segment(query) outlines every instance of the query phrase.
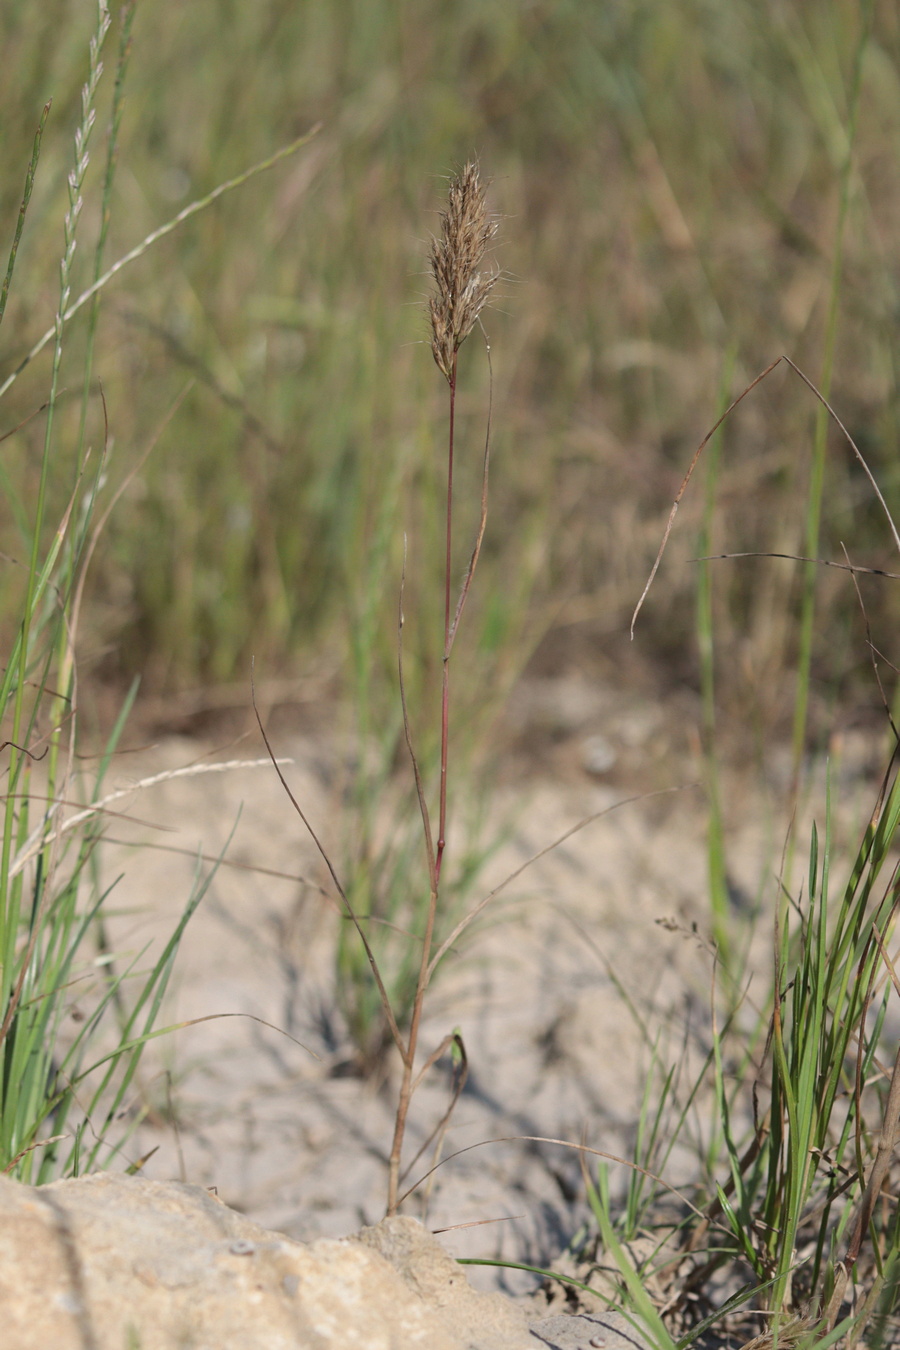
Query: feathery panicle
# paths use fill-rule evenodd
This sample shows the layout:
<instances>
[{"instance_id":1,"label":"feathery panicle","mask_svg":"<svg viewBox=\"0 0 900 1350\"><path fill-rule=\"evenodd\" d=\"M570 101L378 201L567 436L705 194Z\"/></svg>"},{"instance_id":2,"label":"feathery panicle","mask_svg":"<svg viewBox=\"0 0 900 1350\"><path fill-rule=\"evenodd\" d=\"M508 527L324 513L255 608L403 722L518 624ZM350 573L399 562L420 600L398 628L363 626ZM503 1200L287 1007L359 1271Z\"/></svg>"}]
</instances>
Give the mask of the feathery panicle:
<instances>
[{"instance_id":1,"label":"feathery panicle","mask_svg":"<svg viewBox=\"0 0 900 1350\"><path fill-rule=\"evenodd\" d=\"M497 233L498 222L488 214L485 205L485 190L481 183L478 162L468 162L462 172L451 179L447 211L441 213L442 228L439 238L431 238L430 265L437 292L428 300L432 329L432 348L436 364L451 383L455 353L471 332L500 274L499 269L480 270L489 244Z\"/></svg>"}]
</instances>

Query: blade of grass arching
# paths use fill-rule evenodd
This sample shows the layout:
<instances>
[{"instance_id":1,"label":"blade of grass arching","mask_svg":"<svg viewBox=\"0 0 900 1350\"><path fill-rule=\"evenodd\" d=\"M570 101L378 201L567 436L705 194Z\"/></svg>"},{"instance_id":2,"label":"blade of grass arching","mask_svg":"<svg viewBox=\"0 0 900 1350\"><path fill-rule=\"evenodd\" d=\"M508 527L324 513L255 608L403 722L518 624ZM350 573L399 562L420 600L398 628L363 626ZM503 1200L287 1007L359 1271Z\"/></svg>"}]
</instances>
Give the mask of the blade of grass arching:
<instances>
[{"instance_id":1,"label":"blade of grass arching","mask_svg":"<svg viewBox=\"0 0 900 1350\"><path fill-rule=\"evenodd\" d=\"M896 769L900 753L900 747L896 747L893 753L886 773L883 779L874 810L865 831L845 888L842 913L846 913L862 881L865 871L871 860L877 843L879 855L884 838L892 839L900 816L900 794L898 794ZM888 818L886 831L881 828L886 814ZM843 942L839 935L838 941Z\"/></svg>"},{"instance_id":2,"label":"blade of grass arching","mask_svg":"<svg viewBox=\"0 0 900 1350\"><path fill-rule=\"evenodd\" d=\"M237 176L219 185L207 195L191 203L170 220L148 235L137 245L110 267L70 305L61 317L65 324L125 267L139 258L160 239L171 233L187 220L210 205L228 192L242 186L251 179L302 148L320 131L323 123L317 123L308 132ZM54 337L56 330L55 326L47 330L29 351L19 365L0 386L0 398L24 370L46 347Z\"/></svg>"},{"instance_id":3,"label":"blade of grass arching","mask_svg":"<svg viewBox=\"0 0 900 1350\"><path fill-rule=\"evenodd\" d=\"M77 1169L71 1165L76 1156L80 1159L85 1156L81 1143L85 1129L89 1129L95 1138L95 1144L85 1164L107 1167L122 1146L124 1140L120 1140L114 1145L110 1144L110 1153L97 1165L97 1156L104 1145L109 1144L106 1129L120 1111L124 1092L130 1084L130 1079L143 1052L149 1042L191 1027L226 1018L245 1018L281 1035L314 1058L319 1058L309 1047L280 1027L252 1014L239 1012L209 1014L159 1027L155 1027L124 1042L95 1061L80 1073L67 1088L74 1101L74 1087L108 1063L114 1071L120 1060L127 1057L129 1081L117 1095L115 1104L107 1109L104 1118L104 1127L98 1135L90 1123L90 1113L97 1106L97 1093L92 1101L83 1123L78 1126L71 1157L65 1169L66 1175L78 1175ZM127 1130L126 1139L133 1131L136 1124Z\"/></svg>"},{"instance_id":4,"label":"blade of grass arching","mask_svg":"<svg viewBox=\"0 0 900 1350\"><path fill-rule=\"evenodd\" d=\"M789 1143L789 1162L791 1173L795 1177L796 1233L808 1198L815 1171L815 1145L819 1142L821 1114L818 1093L821 1050L827 1010L824 1000L825 985L824 908L810 895L809 931L803 947L802 968L794 980L794 1005L791 1018L792 1058L794 1067L797 1136ZM827 1130L828 1120L822 1123Z\"/></svg>"},{"instance_id":5,"label":"blade of grass arching","mask_svg":"<svg viewBox=\"0 0 900 1350\"><path fill-rule=\"evenodd\" d=\"M40 155L42 137L51 107L52 100L45 104L34 139L31 158L27 169L22 201L19 210L14 237L9 256L6 272L0 293L0 323L2 323L26 216L32 193L36 171Z\"/></svg>"},{"instance_id":6,"label":"blade of grass arching","mask_svg":"<svg viewBox=\"0 0 900 1350\"><path fill-rule=\"evenodd\" d=\"M654 1051L654 1060L648 1075L642 1100L634 1149L635 1160L648 1170L661 1171L663 1166L654 1163L655 1154L669 1100L676 1066L670 1066L661 1085L657 1086L654 1080L654 1067L659 1064ZM652 1200L643 1198L648 1176L644 1171L631 1171L629 1178L625 1215L625 1236L627 1241L637 1236L643 1215Z\"/></svg>"},{"instance_id":7,"label":"blade of grass arching","mask_svg":"<svg viewBox=\"0 0 900 1350\"><path fill-rule=\"evenodd\" d=\"M91 1049L101 1023L110 1007L121 1008L123 1001L122 989L133 978L148 948L144 946L120 972L112 972L103 992L60 1062L55 1066L52 1094L48 1093L47 1108L57 1130L64 1130L70 1110L78 1104L76 1089L83 1079L108 1062L113 1075L122 1056L141 1047L154 1035L163 1034L171 1028L153 1032L148 1038L137 1037L131 1042L124 1038L120 1025L117 1045L105 1056L85 1070L83 1066L85 1055ZM77 1168L72 1170L73 1161L81 1154L83 1123L76 1127L74 1144L62 1171L64 1175L77 1175ZM55 1150L42 1156L38 1183L50 1180L58 1167L58 1158ZM89 913L77 943L72 944L73 951L78 950L97 911L105 899L104 894ZM105 1138L105 1130L101 1127L98 1138L101 1144ZM90 1115L89 1109L84 1113L86 1122Z\"/></svg>"},{"instance_id":8,"label":"blade of grass arching","mask_svg":"<svg viewBox=\"0 0 900 1350\"><path fill-rule=\"evenodd\" d=\"M692 1327L690 1331L680 1338L676 1343L676 1350L687 1350L700 1336L713 1327L723 1318L736 1311L770 1287L775 1281L770 1279L760 1284L748 1284L741 1288L717 1309Z\"/></svg>"},{"instance_id":9,"label":"blade of grass arching","mask_svg":"<svg viewBox=\"0 0 900 1350\"><path fill-rule=\"evenodd\" d=\"M787 1286L790 1276L794 1238L799 1220L797 1143L799 1136L796 1104L789 1063L784 1041L783 998L783 973L787 968L787 911L783 905L783 922L775 925L775 983L773 1003L772 1048L774 1068L772 1095L772 1144L766 1212L766 1222L776 1241L776 1274L772 1304L777 1317L784 1305ZM783 1111L787 1117L787 1135L782 1136Z\"/></svg>"},{"instance_id":10,"label":"blade of grass arching","mask_svg":"<svg viewBox=\"0 0 900 1350\"><path fill-rule=\"evenodd\" d=\"M109 766L116 751L127 721L131 713L140 685L140 680L137 676L132 682L122 702L111 730L107 738L96 772L90 801L95 805L100 799L102 786Z\"/></svg>"},{"instance_id":11,"label":"blade of grass arching","mask_svg":"<svg viewBox=\"0 0 900 1350\"><path fill-rule=\"evenodd\" d=\"M111 732L107 739L96 773L91 795L91 800L94 805L100 800L103 783L113 755L117 747L137 694L140 682L137 677L133 682L122 704ZM112 950L108 938L102 907L96 910L96 940L98 950L102 953L108 953ZM100 883L99 860L96 848L90 850L90 869L94 892L99 895L101 888ZM84 829L91 834L91 828L86 822ZM117 1001L117 1009L121 1012L121 1004Z\"/></svg>"},{"instance_id":12,"label":"blade of grass arching","mask_svg":"<svg viewBox=\"0 0 900 1350\"><path fill-rule=\"evenodd\" d=\"M728 1094L725 1087L725 1075L722 1048L723 1041L719 1029L716 1002L716 984L714 963L711 994L711 1020L712 1058L714 1070L714 1088L717 1105L717 1123L720 1128L728 1159L731 1178L731 1189L736 1199L740 1219L736 1227L732 1222L733 1207L728 1200L726 1193L720 1185L716 1187L718 1205L725 1213L739 1241L743 1241L750 1220L748 1198L745 1192L744 1172L738 1147L731 1125L731 1111Z\"/></svg>"},{"instance_id":13,"label":"blade of grass arching","mask_svg":"<svg viewBox=\"0 0 900 1350\"><path fill-rule=\"evenodd\" d=\"M42 1155L36 1184L42 1184L60 1172L65 1176L78 1176L83 1149L82 1141L85 1129L91 1130L98 1144L104 1143L115 1112L107 1112L98 1131L94 1131L91 1122L91 1102L85 1110L80 1110L77 1091L82 1079L102 1065L95 1062L88 1071L83 1070L83 1061L109 1007L120 1007L123 1001L123 986L132 976L146 952L144 947L123 971L114 975L107 985L103 995L58 1067L54 1077L55 1092L49 1104L55 1131L64 1131L73 1108L79 1108L79 1114L83 1116L74 1129L74 1142L61 1166L57 1149ZM139 1038L134 1046L120 1038L118 1044L109 1054L110 1070L106 1082L114 1075L121 1059L147 1043Z\"/></svg>"},{"instance_id":14,"label":"blade of grass arching","mask_svg":"<svg viewBox=\"0 0 900 1350\"><path fill-rule=\"evenodd\" d=\"M608 1182L608 1176L598 1169L598 1186L594 1186L585 1169L584 1174L589 1203L599 1226L605 1251L615 1263L622 1277L633 1307L642 1321L634 1325L639 1336L650 1336L657 1350L676 1350L676 1344L662 1321L656 1308L646 1291L628 1254L617 1239L610 1216Z\"/></svg>"},{"instance_id":15,"label":"blade of grass arching","mask_svg":"<svg viewBox=\"0 0 900 1350\"><path fill-rule=\"evenodd\" d=\"M778 1231L778 1275L775 1287L774 1309L777 1316L787 1300L795 1243L816 1171L816 1161L824 1144L831 1118L831 1104L822 1092L823 1049L826 1041L828 973L825 896L819 887L818 862L818 835L815 827L812 832L809 871L810 895L808 917L790 993L790 1014L784 1019L777 990L774 1023L773 1050L788 1115L789 1127L783 1161L785 1190ZM830 849L829 831L826 827L825 853Z\"/></svg>"},{"instance_id":16,"label":"blade of grass arching","mask_svg":"<svg viewBox=\"0 0 900 1350\"><path fill-rule=\"evenodd\" d=\"M715 662L711 548L712 530L724 432L721 425L707 447L704 513L697 544L700 557L696 607L697 639L700 661L703 750L708 805L707 854L708 880L715 938L724 959L728 958L728 922L729 908L722 810L716 745ZM727 407L736 363L736 345L731 343L723 364L716 413L717 420Z\"/></svg>"},{"instance_id":17,"label":"blade of grass arching","mask_svg":"<svg viewBox=\"0 0 900 1350\"><path fill-rule=\"evenodd\" d=\"M5 671L0 696L6 695L6 703L0 702L0 709L7 707L11 698L14 709L0 867L0 1009L3 1015L0 1025L0 1046L4 1040L16 1008L37 934L34 924L24 953L17 955L21 893L20 868L17 864L27 844L29 813L28 783L30 779L31 753L27 745L32 735L47 683L52 657L52 646L44 659L43 670L35 686L35 696L26 722L24 718L24 682L22 674L28 635L24 622L15 640L14 653ZM74 502L74 494L36 581L31 579L30 613L34 614L35 600L49 583L53 565L65 535ZM55 808L51 805L37 829L34 853L41 854L50 816ZM48 796L52 802L52 783L48 774Z\"/></svg>"},{"instance_id":18,"label":"blade of grass arching","mask_svg":"<svg viewBox=\"0 0 900 1350\"><path fill-rule=\"evenodd\" d=\"M894 1151L900 1114L900 1050L898 1050L893 1069L887 1101L884 1110L875 1159L871 1167L846 1255L847 1268L852 1269L856 1262L878 1196L886 1179ZM881 956L890 971L895 984L899 983L881 934L875 929L877 947Z\"/></svg>"},{"instance_id":19,"label":"blade of grass arching","mask_svg":"<svg viewBox=\"0 0 900 1350\"><path fill-rule=\"evenodd\" d=\"M829 1332L821 1335L813 1329L799 1339L791 1342L792 1350L829 1350L843 1340L859 1321L858 1314L854 1313L849 1315ZM773 1350L779 1350L777 1341ZM848 1342L844 1342L845 1348Z\"/></svg>"},{"instance_id":20,"label":"blade of grass arching","mask_svg":"<svg viewBox=\"0 0 900 1350\"><path fill-rule=\"evenodd\" d=\"M41 1129L41 1120L52 1118L54 1128L59 1132L65 1129L69 1112L76 1102L75 1089L84 1056L90 1048L109 1005L120 996L121 987L132 975L146 951L146 947L136 955L122 972L114 975L105 985L99 999L81 1024L78 1033L62 1054L57 1050L48 1061L49 1073L45 1084L41 1118L36 1118L32 1128ZM51 1179L57 1160L56 1151L41 1158L41 1180ZM60 1045L59 1026L47 1033L47 1044L56 1047ZM77 941L69 943L69 953L76 954L84 935L83 930ZM61 1018L65 1010L61 1000L57 1000L57 1017ZM93 993L94 984L90 983L82 996L86 998ZM81 981L72 979L71 984L75 985Z\"/></svg>"},{"instance_id":21,"label":"blade of grass arching","mask_svg":"<svg viewBox=\"0 0 900 1350\"><path fill-rule=\"evenodd\" d=\"M839 1088L850 1039L861 1015L863 994L877 956L870 942L868 925L864 925L872 888L893 843L900 820L900 791L895 780L880 820L874 831L868 826L839 909L826 982L826 996L835 1011L826 1044L824 1061L827 1071L827 1083L823 1094L824 1110L830 1113ZM870 919L881 926L893 906L892 891L889 887L886 894Z\"/></svg>"},{"instance_id":22,"label":"blade of grass arching","mask_svg":"<svg viewBox=\"0 0 900 1350\"><path fill-rule=\"evenodd\" d=\"M196 885L178 925L158 961L146 980L136 1005L131 1014L121 1021L118 1031L118 1047L101 1061L110 1063L86 1113L89 1117L119 1068L122 1057L128 1054L129 1062L120 1091L124 1093L137 1066L143 1044L152 1030L181 934L217 870L215 863L203 886ZM143 953L139 953L122 973L114 974L107 979L105 991L58 1066L55 1077L67 1085L56 1093L51 1108L58 1124L63 1124L74 1099L74 1088L84 1075L79 1067L85 1048L89 1047L108 1006L112 1003L121 1008L120 992L123 982L131 976ZM113 887L111 885L82 917L78 930L65 944L63 966L52 983L54 988L65 986L74 956L83 949L85 938ZM142 1039L135 1040L132 1034L135 1022L152 992L157 994L156 1001L151 1003ZM56 1162L56 1151L41 1158L41 1172L46 1180ZM102 1129L89 1158L94 1161L105 1136ZM80 1135L63 1171L68 1172L76 1151L80 1149ZM49 1044L56 1044L57 1037L49 1037Z\"/></svg>"},{"instance_id":23,"label":"blade of grass arching","mask_svg":"<svg viewBox=\"0 0 900 1350\"><path fill-rule=\"evenodd\" d=\"M719 1211L724 1215L735 1241L737 1250L743 1253L744 1258L755 1274L760 1275L763 1269L759 1254L754 1247L746 1211L739 1213L731 1203L722 1187L717 1185L716 1198Z\"/></svg>"},{"instance_id":24,"label":"blade of grass arching","mask_svg":"<svg viewBox=\"0 0 900 1350\"><path fill-rule=\"evenodd\" d=\"M456 1258L456 1263L465 1266L482 1266L525 1271L542 1277L548 1280L555 1280L564 1285L579 1289L595 1298L607 1299L608 1308L612 1306L612 1300L605 1294L590 1285L578 1280L574 1277L557 1272L551 1269L514 1262L481 1258Z\"/></svg>"},{"instance_id":25,"label":"blade of grass arching","mask_svg":"<svg viewBox=\"0 0 900 1350\"><path fill-rule=\"evenodd\" d=\"M72 935L77 926L75 911L77 878L72 880L51 906L46 907L36 885L32 908L34 926L37 930L26 967L22 970L16 986L20 996L9 1024L3 1047L4 1093L0 1124L3 1155L6 1163L24 1146L32 1142L41 1123L46 1117L53 1052L61 1009L61 992L68 984L74 946ZM37 874L39 884L44 874L39 867Z\"/></svg>"},{"instance_id":26,"label":"blade of grass arching","mask_svg":"<svg viewBox=\"0 0 900 1350\"><path fill-rule=\"evenodd\" d=\"M673 501L663 532L662 538L648 577L633 611L630 623L630 635L633 642L637 621L660 567L682 501L701 456L709 442L734 409L786 358L778 357L750 382L740 394L731 402L726 410L704 437L695 451Z\"/></svg>"},{"instance_id":27,"label":"blade of grass arching","mask_svg":"<svg viewBox=\"0 0 900 1350\"><path fill-rule=\"evenodd\" d=\"M840 174L838 219L836 225L820 390L825 401L830 397L837 338L840 294L847 220L851 194L851 182L862 74L863 57L868 43L874 0L865 0L861 7L860 33L854 54L848 101L846 152ZM807 563L804 569L796 691L792 737L793 762L791 796L795 800L798 792L807 730L809 690L816 609L816 566ZM814 559L818 553L823 497L828 424L827 412L820 402L816 413L812 469L807 501L804 539L806 556Z\"/></svg>"},{"instance_id":28,"label":"blade of grass arching","mask_svg":"<svg viewBox=\"0 0 900 1350\"><path fill-rule=\"evenodd\" d=\"M87 1113L88 1117L102 1098L119 1066L120 1057L127 1055L127 1065L116 1087L108 1114L111 1119L120 1105L137 1070L145 1042L153 1036L156 1019L169 982L176 954L186 927L209 888L218 870L220 861L230 847L240 816L238 816L216 862L209 870L205 877L201 877L199 862L197 876L182 915L146 981L129 1016L121 1027L119 1050L94 1093ZM87 1167L94 1166L103 1139L96 1141L87 1158ZM144 1013L143 1029L137 1038L133 1036L133 1029Z\"/></svg>"}]
</instances>

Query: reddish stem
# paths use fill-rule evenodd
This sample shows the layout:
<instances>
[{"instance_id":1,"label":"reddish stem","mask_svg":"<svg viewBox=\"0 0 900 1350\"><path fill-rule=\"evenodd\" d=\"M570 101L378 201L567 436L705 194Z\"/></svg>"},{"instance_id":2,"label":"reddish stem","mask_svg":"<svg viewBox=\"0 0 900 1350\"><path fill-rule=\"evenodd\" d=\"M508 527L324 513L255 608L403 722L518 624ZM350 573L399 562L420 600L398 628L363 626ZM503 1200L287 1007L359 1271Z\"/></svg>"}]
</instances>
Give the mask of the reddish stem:
<instances>
[{"instance_id":1,"label":"reddish stem","mask_svg":"<svg viewBox=\"0 0 900 1350\"><path fill-rule=\"evenodd\" d=\"M451 597L452 569L452 504L457 356L454 352L450 382L449 434L446 527L445 592L445 617L442 680L439 825L435 864L436 879L439 881L446 833L448 743L449 739L449 670L452 614Z\"/></svg>"}]
</instances>

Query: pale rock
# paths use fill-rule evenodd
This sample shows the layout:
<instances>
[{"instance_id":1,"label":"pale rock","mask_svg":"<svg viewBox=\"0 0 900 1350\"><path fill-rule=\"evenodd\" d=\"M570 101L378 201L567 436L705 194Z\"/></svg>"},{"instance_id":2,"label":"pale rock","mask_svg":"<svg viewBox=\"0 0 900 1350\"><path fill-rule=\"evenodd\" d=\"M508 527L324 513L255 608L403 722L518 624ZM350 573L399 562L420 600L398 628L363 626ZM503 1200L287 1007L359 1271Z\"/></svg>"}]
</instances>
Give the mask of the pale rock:
<instances>
[{"instance_id":1,"label":"pale rock","mask_svg":"<svg viewBox=\"0 0 900 1350\"><path fill-rule=\"evenodd\" d=\"M603 1344L610 1350L640 1345L626 1323L615 1314L529 1319L521 1306L500 1294L480 1294L470 1287L461 1268L415 1220L396 1216L351 1238L303 1244L257 1226L201 1187L104 1173L33 1189L0 1176L0 1342L5 1350L412 1350L532 1350Z\"/></svg>"}]
</instances>

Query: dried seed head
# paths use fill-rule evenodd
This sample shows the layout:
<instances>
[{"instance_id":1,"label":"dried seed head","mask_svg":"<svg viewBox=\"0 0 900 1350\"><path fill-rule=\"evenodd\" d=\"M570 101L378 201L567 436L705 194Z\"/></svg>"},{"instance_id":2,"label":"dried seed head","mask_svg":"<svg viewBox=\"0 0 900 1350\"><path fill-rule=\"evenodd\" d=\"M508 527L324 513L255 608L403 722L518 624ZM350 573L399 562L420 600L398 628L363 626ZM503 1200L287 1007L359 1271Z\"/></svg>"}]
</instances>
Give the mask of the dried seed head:
<instances>
[{"instance_id":1,"label":"dried seed head","mask_svg":"<svg viewBox=\"0 0 900 1350\"><path fill-rule=\"evenodd\" d=\"M435 283L435 294L428 300L432 331L432 349L436 363L449 382L452 378L454 356L472 330L500 274L495 268L481 271L488 245L497 233L498 222L488 214L485 205L485 188L481 185L478 162L468 162L460 174L451 178L447 210L441 213L441 234L431 240L430 267Z\"/></svg>"}]
</instances>

